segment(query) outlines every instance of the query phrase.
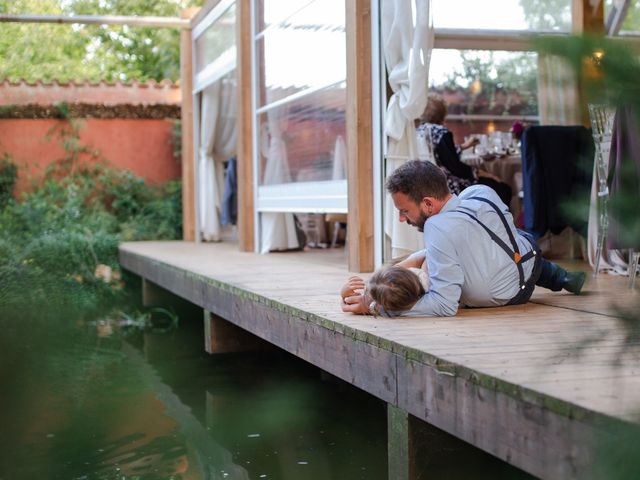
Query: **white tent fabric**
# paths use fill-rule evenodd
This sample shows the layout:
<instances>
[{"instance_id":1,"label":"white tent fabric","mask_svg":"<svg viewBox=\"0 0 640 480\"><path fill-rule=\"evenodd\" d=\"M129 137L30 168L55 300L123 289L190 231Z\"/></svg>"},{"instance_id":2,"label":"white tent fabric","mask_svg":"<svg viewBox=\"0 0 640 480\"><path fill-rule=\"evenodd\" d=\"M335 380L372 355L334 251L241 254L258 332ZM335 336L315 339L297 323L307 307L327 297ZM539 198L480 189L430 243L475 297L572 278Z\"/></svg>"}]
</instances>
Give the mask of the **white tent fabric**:
<instances>
[{"instance_id":1,"label":"white tent fabric","mask_svg":"<svg viewBox=\"0 0 640 480\"><path fill-rule=\"evenodd\" d=\"M381 15L383 48L389 83L393 92L387 108L384 125L385 133L388 137L388 152L385 172L387 176L399 166L408 160L418 158L414 120L421 115L427 103L429 63L434 42L430 0L381 0ZM388 194L385 203L385 234L390 238L392 258L411 253L422 248L422 236L413 228L399 222L398 214Z\"/></svg>"},{"instance_id":2,"label":"white tent fabric","mask_svg":"<svg viewBox=\"0 0 640 480\"><path fill-rule=\"evenodd\" d=\"M221 241L220 211L221 207L221 198L224 181L223 162L235 154L237 137L236 126L236 95L234 71L204 90L201 95L200 138L198 169L198 205L201 239L205 241Z\"/></svg>"},{"instance_id":3,"label":"white tent fabric","mask_svg":"<svg viewBox=\"0 0 640 480\"><path fill-rule=\"evenodd\" d=\"M267 113L267 126L261 136L261 148L266 154L266 162L263 180L263 185L281 184L291 182L291 175L288 162L286 145L282 137L282 123L285 117L275 108ZM271 251L285 250L299 248L294 219L292 213L278 213L266 212L261 214L261 235L260 250L263 255Z\"/></svg>"},{"instance_id":4,"label":"white tent fabric","mask_svg":"<svg viewBox=\"0 0 640 480\"><path fill-rule=\"evenodd\" d=\"M578 88L576 77L571 67L561 57L546 55L540 55L538 61L538 90L539 112L542 125L577 125L581 123L580 116L580 108L577 94Z\"/></svg>"}]
</instances>

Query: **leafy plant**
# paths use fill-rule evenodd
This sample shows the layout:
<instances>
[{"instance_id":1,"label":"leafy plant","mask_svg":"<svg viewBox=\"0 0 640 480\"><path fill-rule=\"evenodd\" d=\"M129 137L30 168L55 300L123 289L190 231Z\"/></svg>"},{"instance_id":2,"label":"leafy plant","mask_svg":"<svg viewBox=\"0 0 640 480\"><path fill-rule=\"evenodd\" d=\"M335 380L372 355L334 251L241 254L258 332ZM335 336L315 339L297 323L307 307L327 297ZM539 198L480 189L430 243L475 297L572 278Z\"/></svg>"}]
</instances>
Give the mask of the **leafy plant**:
<instances>
[{"instance_id":1,"label":"leafy plant","mask_svg":"<svg viewBox=\"0 0 640 480\"><path fill-rule=\"evenodd\" d=\"M24 311L25 306L44 314L65 311L91 312L126 298L124 285L129 279L121 273L117 255L118 243L127 240L178 239L181 235L181 186L176 180L159 186L149 184L130 172L111 169L97 152L90 151L79 140L80 125L71 120L56 132L65 152L62 158L49 167L40 182L17 201L9 202L0 212L0 310Z\"/></svg>"},{"instance_id":2,"label":"leafy plant","mask_svg":"<svg viewBox=\"0 0 640 480\"><path fill-rule=\"evenodd\" d=\"M13 199L14 190L17 178L17 166L6 153L0 161L0 209L5 208L8 203Z\"/></svg>"}]
</instances>

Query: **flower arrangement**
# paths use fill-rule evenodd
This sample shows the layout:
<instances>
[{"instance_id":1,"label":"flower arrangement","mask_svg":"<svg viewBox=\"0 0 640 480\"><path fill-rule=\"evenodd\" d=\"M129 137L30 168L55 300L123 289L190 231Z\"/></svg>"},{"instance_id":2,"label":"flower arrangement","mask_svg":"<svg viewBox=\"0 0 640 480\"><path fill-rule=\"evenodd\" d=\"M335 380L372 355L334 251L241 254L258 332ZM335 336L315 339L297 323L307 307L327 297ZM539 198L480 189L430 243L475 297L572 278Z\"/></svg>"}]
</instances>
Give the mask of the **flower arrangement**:
<instances>
[{"instance_id":1,"label":"flower arrangement","mask_svg":"<svg viewBox=\"0 0 640 480\"><path fill-rule=\"evenodd\" d=\"M512 125L510 131L515 139L520 140L525 129L525 128L524 124L518 121L514 121Z\"/></svg>"}]
</instances>

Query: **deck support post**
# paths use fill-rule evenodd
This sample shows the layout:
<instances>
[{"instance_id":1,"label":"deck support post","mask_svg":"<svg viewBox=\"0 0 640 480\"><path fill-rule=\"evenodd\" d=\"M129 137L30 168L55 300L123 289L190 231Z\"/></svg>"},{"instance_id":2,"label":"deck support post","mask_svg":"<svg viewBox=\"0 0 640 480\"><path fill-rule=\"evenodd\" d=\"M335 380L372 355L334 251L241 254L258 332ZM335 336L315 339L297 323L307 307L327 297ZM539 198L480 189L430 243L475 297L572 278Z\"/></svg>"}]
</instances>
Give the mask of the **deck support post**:
<instances>
[{"instance_id":1,"label":"deck support post","mask_svg":"<svg viewBox=\"0 0 640 480\"><path fill-rule=\"evenodd\" d=\"M412 454L411 449L410 426L409 415L406 411L391 404L387 404L387 414L388 434L387 438L388 466L388 478L398 480L409 480L411 478L411 460Z\"/></svg>"},{"instance_id":2,"label":"deck support post","mask_svg":"<svg viewBox=\"0 0 640 480\"><path fill-rule=\"evenodd\" d=\"M508 478L516 480L532 480L531 476L499 459L460 439L420 419L389 403L387 409L388 433L388 478L396 480L420 480L428 478Z\"/></svg>"},{"instance_id":3,"label":"deck support post","mask_svg":"<svg viewBox=\"0 0 640 480\"><path fill-rule=\"evenodd\" d=\"M177 302L184 301L179 297L178 297L169 291L150 281L145 278L142 278L142 304L144 307L165 306L172 306Z\"/></svg>"},{"instance_id":4,"label":"deck support post","mask_svg":"<svg viewBox=\"0 0 640 480\"><path fill-rule=\"evenodd\" d=\"M204 325L205 351L210 354L235 353L254 351L264 351L277 348L267 342L241 328L226 320L204 309Z\"/></svg>"}]
</instances>

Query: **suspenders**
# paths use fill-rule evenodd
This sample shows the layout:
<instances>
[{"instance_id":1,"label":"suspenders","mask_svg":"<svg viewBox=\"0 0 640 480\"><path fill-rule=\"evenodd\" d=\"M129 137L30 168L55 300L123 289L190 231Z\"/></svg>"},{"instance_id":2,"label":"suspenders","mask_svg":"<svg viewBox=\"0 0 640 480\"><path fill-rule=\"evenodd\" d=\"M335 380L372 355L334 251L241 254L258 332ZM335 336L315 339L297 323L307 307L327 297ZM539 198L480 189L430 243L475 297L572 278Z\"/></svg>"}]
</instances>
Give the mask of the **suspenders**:
<instances>
[{"instance_id":1,"label":"suspenders","mask_svg":"<svg viewBox=\"0 0 640 480\"><path fill-rule=\"evenodd\" d=\"M492 231L475 216L469 211L458 209L456 211L466 214L483 228L494 242L514 261L518 270L519 278L519 282L521 290L525 289L526 285L522 263L528 261L536 255L535 248L524 255L520 254L516 240L512 231L503 213L496 204L489 200L481 197L468 197L472 200L477 200L488 204L494 209L501 221L508 235L512 247L510 247L497 235Z\"/></svg>"}]
</instances>

